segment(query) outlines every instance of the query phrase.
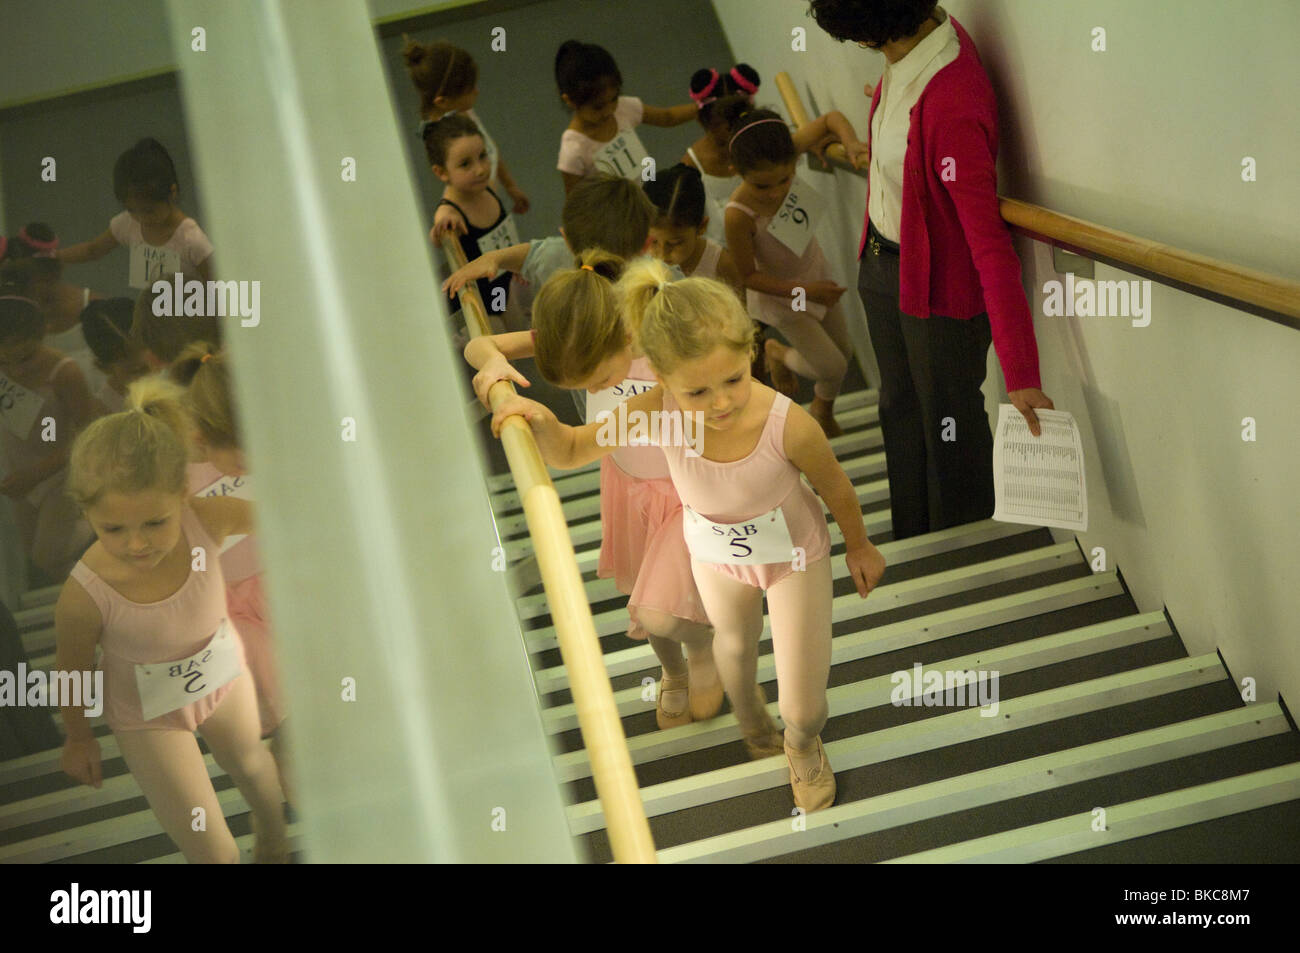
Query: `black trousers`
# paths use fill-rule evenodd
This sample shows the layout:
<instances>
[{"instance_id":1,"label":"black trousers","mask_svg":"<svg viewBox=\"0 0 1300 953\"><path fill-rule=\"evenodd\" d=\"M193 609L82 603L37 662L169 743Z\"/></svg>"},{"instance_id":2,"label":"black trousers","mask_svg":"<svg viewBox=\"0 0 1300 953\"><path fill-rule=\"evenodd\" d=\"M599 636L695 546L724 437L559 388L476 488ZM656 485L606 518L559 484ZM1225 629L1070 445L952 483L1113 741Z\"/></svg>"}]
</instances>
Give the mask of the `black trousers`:
<instances>
[{"instance_id":1,"label":"black trousers","mask_svg":"<svg viewBox=\"0 0 1300 953\"><path fill-rule=\"evenodd\" d=\"M884 248L874 253L870 242L860 261L858 288L865 308L870 335L882 378L879 411L887 460L894 539L901 539L991 517L995 504L992 462L993 439L981 389L986 373L987 352L992 340L987 313L964 321L936 315L920 319L899 311L899 256Z\"/></svg>"}]
</instances>

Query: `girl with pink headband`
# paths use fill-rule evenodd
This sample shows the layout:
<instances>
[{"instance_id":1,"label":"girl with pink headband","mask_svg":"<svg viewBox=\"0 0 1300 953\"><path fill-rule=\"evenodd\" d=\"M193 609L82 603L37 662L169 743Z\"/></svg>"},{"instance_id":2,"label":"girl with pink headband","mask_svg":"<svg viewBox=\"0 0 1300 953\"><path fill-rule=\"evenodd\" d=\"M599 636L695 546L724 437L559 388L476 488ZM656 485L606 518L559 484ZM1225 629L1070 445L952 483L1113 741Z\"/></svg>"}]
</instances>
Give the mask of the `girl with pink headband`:
<instances>
[{"instance_id":1,"label":"girl with pink headband","mask_svg":"<svg viewBox=\"0 0 1300 953\"><path fill-rule=\"evenodd\" d=\"M725 208L727 245L746 286L751 315L778 330L789 345L768 337L764 343L766 367L775 389L791 397L797 393L796 374L815 381L810 413L830 438L842 433L833 416L833 405L846 372L852 349L839 299L845 288L832 280L829 266L816 239L817 213L812 210L817 196L794 178L799 154L822 149L832 137L841 141L855 167L868 158L867 146L858 140L850 122L835 110L814 120L792 135L784 120L771 110L752 108L745 100L728 103L722 111L732 129L727 148L742 181Z\"/></svg>"},{"instance_id":2,"label":"girl with pink headband","mask_svg":"<svg viewBox=\"0 0 1300 953\"><path fill-rule=\"evenodd\" d=\"M698 119L705 133L689 147L680 162L700 170L706 194L708 223L705 237L725 247L724 209L732 194L742 183L732 163L727 147L731 131L722 111L728 103L742 100L751 104L760 84L759 74L748 64L739 63L723 74L712 68L698 70L691 76L689 94L698 107Z\"/></svg>"}]
</instances>

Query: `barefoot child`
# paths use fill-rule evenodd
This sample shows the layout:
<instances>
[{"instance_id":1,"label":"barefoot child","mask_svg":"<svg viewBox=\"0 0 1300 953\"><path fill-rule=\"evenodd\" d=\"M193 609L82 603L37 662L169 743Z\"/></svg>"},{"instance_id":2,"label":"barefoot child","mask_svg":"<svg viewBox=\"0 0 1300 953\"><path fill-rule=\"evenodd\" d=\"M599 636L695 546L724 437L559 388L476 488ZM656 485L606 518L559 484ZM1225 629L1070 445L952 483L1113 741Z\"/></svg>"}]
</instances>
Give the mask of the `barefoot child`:
<instances>
[{"instance_id":1,"label":"barefoot child","mask_svg":"<svg viewBox=\"0 0 1300 953\"><path fill-rule=\"evenodd\" d=\"M818 501L799 479L805 474L840 525L846 542L845 559L860 596L866 597L884 574L884 558L868 540L854 488L834 457L824 433L800 407L749 377L753 326L732 292L718 282L694 277L670 284L663 263L645 259L629 266L619 286L625 322L660 385L627 400L617 412L630 420L637 411L654 419L703 415L703 431L689 441L665 439L666 425L658 429L672 479L683 502L683 525L694 577L714 631L716 665L745 737L781 743L754 687L764 592L767 598L791 786L796 805L810 812L834 802L835 782L819 737L827 716L826 690L831 654L831 579L829 533ZM500 405L493 419L494 432L513 413L526 417L548 464L569 469L612 452L596 438L601 426L563 427L543 406L517 397Z\"/></svg>"},{"instance_id":2,"label":"barefoot child","mask_svg":"<svg viewBox=\"0 0 1300 953\"><path fill-rule=\"evenodd\" d=\"M135 382L130 391L130 410L100 419L77 438L69 467L68 492L84 512L99 539L75 567L56 604L56 670L91 671L97 644L102 650L105 719L114 732L124 759L163 828L191 863L239 863L239 850L227 825L193 733L198 730L252 807L258 861L287 860L286 832L275 762L260 742L254 682L244 672L244 654L238 629L228 617L219 549L226 536L252 531L251 504L234 498L188 499L186 489L188 423L175 385L157 376ZM64 771L78 781L98 787L101 783L100 746L82 709L65 706ZM194 830L195 807L204 809L206 827Z\"/></svg>"}]
</instances>

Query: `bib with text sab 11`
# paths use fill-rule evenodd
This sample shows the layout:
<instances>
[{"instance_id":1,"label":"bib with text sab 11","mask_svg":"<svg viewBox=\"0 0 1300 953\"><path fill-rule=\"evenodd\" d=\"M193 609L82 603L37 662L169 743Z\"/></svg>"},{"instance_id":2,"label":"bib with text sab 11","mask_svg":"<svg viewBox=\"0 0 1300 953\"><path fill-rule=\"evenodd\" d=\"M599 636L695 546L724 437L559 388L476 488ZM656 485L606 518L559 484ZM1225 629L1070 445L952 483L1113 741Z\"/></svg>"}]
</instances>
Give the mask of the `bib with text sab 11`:
<instances>
[{"instance_id":1,"label":"bib with text sab 11","mask_svg":"<svg viewBox=\"0 0 1300 953\"><path fill-rule=\"evenodd\" d=\"M22 440L28 439L45 399L39 394L27 389L0 372L0 417L5 427Z\"/></svg>"},{"instance_id":2,"label":"bib with text sab 11","mask_svg":"<svg viewBox=\"0 0 1300 953\"><path fill-rule=\"evenodd\" d=\"M621 131L609 142L603 145L593 156L595 166L598 171L609 172L624 178L639 180L641 176L642 164L648 154L634 130L629 129Z\"/></svg>"},{"instance_id":3,"label":"bib with text sab 11","mask_svg":"<svg viewBox=\"0 0 1300 953\"><path fill-rule=\"evenodd\" d=\"M781 207L766 227L770 234L797 255L802 255L813 237L825 206L825 199L807 182L796 176Z\"/></svg>"},{"instance_id":4,"label":"bib with text sab 11","mask_svg":"<svg viewBox=\"0 0 1300 953\"><path fill-rule=\"evenodd\" d=\"M747 565L759 565L791 562L793 558L793 545L784 514L780 507L751 520L730 524L713 522L698 514L688 506L683 506L683 525L686 542L692 557L699 562Z\"/></svg>"},{"instance_id":5,"label":"bib with text sab 11","mask_svg":"<svg viewBox=\"0 0 1300 953\"><path fill-rule=\"evenodd\" d=\"M131 246L130 253L129 285L133 288L142 289L151 287L154 282L159 280L174 281L173 274L183 271L179 253L173 249L141 243Z\"/></svg>"},{"instance_id":6,"label":"bib with text sab 11","mask_svg":"<svg viewBox=\"0 0 1300 953\"><path fill-rule=\"evenodd\" d=\"M645 392L657 386L657 382L628 378L619 384L601 391L594 395L588 394L586 400L586 420L587 424L598 423L606 414L612 414L622 402L632 397Z\"/></svg>"},{"instance_id":7,"label":"bib with text sab 11","mask_svg":"<svg viewBox=\"0 0 1300 953\"><path fill-rule=\"evenodd\" d=\"M239 645L227 621L223 618L216 633L204 648L186 659L152 664L136 664L135 669L143 720L152 720L201 699L234 680L241 672Z\"/></svg>"}]
</instances>

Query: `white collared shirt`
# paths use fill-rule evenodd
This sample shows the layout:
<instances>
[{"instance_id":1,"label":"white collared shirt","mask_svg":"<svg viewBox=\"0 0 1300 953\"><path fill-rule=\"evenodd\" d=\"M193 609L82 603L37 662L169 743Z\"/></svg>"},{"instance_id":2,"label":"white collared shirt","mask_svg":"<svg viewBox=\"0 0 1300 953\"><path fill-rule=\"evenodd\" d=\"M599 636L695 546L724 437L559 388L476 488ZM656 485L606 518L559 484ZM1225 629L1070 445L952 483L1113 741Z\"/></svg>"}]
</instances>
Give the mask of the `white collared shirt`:
<instances>
[{"instance_id":1,"label":"white collared shirt","mask_svg":"<svg viewBox=\"0 0 1300 953\"><path fill-rule=\"evenodd\" d=\"M898 242L901 231L901 215L904 163L910 126L910 114L928 83L937 72L958 58L961 44L949 17L942 7L935 7L943 22L896 64L886 64L881 81L881 97L871 123L872 133L870 172L869 215L872 226L885 238Z\"/></svg>"}]
</instances>

